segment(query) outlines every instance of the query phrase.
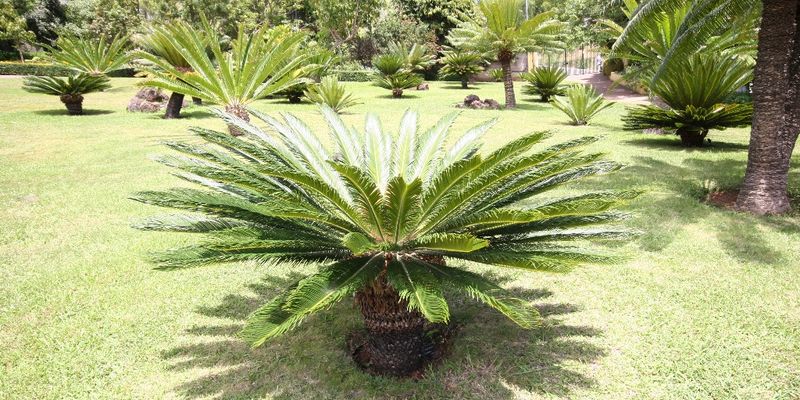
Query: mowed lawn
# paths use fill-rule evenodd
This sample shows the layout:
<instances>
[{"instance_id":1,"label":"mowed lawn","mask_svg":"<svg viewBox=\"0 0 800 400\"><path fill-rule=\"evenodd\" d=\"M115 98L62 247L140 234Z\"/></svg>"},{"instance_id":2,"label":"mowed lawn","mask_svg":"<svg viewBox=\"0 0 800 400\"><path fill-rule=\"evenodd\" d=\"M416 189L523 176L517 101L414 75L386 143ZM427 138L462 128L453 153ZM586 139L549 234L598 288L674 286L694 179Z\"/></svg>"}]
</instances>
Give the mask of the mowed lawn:
<instances>
[{"instance_id":1,"label":"mowed lawn","mask_svg":"<svg viewBox=\"0 0 800 400\"><path fill-rule=\"evenodd\" d=\"M712 207L703 202L710 189L736 187L746 164L748 129L711 132L713 147L691 150L680 148L678 138L621 132L619 104L601 114L590 127L570 127L561 113L520 94L520 108L514 111L464 111L452 131L457 132L493 116L500 121L485 139L487 150L534 130L552 129L551 143L587 135L604 136L593 148L629 166L613 175L585 180L568 190L639 188L645 193L627 207L635 216L628 224L644 233L611 249L628 258L617 265L584 266L566 274L493 272L505 287L536 304L546 318L543 327L529 331L519 329L502 316L464 298L452 297L453 321L460 326L448 358L417 382L372 377L355 368L346 350L345 334L360 325L360 317L349 301L309 319L297 330L254 351L234 337L248 313L310 267L238 264L159 272L146 262L146 253L194 240L190 235L140 232L129 226L144 216L165 212L127 199L135 191L185 185L148 156L166 152L161 140L192 139L188 126L225 127L201 107L189 107L182 120L162 120L159 115L127 113L124 109L136 90L135 79L114 79L114 89L85 97L86 116L68 117L58 98L24 93L18 77L0 80L0 399L211 398L339 399L363 398L546 399L800 399L800 220L797 216L757 218ZM502 84L488 83L466 92L450 84L433 82L430 91L408 91L406 99L390 99L389 92L360 82L348 85L365 103L352 109L346 120L361 127L367 110L380 114L387 129L395 129L405 108L420 110L424 127L451 110L469 92L502 100ZM302 117L323 136L328 134L312 104L294 105L278 100L263 100L254 107L272 113L288 110ZM795 195L800 194L799 156L789 179Z\"/></svg>"}]
</instances>

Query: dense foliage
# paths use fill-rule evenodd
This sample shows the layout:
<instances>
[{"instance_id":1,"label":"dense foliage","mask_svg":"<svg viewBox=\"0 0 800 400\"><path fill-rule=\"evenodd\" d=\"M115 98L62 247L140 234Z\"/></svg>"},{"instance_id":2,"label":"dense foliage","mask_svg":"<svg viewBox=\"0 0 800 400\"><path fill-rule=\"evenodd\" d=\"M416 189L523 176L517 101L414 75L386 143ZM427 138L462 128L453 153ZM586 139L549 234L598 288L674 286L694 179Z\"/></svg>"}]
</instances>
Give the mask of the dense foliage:
<instances>
[{"instance_id":1,"label":"dense foliage","mask_svg":"<svg viewBox=\"0 0 800 400\"><path fill-rule=\"evenodd\" d=\"M668 105L668 109L650 105L637 106L629 109L629 113L623 119L626 129L635 130L654 128L666 129L680 136L685 146L701 146L709 130L749 125L752 118L753 104L727 104L723 103L733 92L750 82L752 78L752 66L747 62L740 59L706 55L695 55L685 60L672 60L650 90Z\"/></svg>"},{"instance_id":2,"label":"dense foliage","mask_svg":"<svg viewBox=\"0 0 800 400\"><path fill-rule=\"evenodd\" d=\"M311 102L329 107L336 112L339 113L345 109L359 103L357 99L354 98L352 94L347 92L346 88L343 84L339 83L335 76L325 76L319 84L312 84L305 90L304 94Z\"/></svg>"},{"instance_id":3,"label":"dense foliage","mask_svg":"<svg viewBox=\"0 0 800 400\"><path fill-rule=\"evenodd\" d=\"M73 76L63 77L37 76L26 77L23 85L23 89L29 92L58 96L65 105L70 115L79 115L83 113L82 105L83 95L104 90L110 88L109 79L103 75L93 75L82 73Z\"/></svg>"},{"instance_id":4,"label":"dense foliage","mask_svg":"<svg viewBox=\"0 0 800 400\"><path fill-rule=\"evenodd\" d=\"M552 66L539 66L534 68L529 72L521 74L521 78L527 82L525 89L528 94L539 95L542 102L548 102L552 96L563 95L565 90L563 83L567 76L566 72L560 67L554 65Z\"/></svg>"},{"instance_id":5,"label":"dense foliage","mask_svg":"<svg viewBox=\"0 0 800 400\"><path fill-rule=\"evenodd\" d=\"M463 89L468 88L469 81L472 76L482 72L486 63L482 55L476 52L464 50L456 49L444 52L440 61L443 65L439 72L440 76L447 78L455 78L459 80Z\"/></svg>"},{"instance_id":6,"label":"dense foliage","mask_svg":"<svg viewBox=\"0 0 800 400\"><path fill-rule=\"evenodd\" d=\"M55 46L42 45L48 50L47 57L52 63L72 69L80 73L95 75L105 75L111 72L124 68L130 59L126 47L128 42L127 38L115 37L108 41L103 36L99 40L93 41L69 37L61 37L56 41Z\"/></svg>"},{"instance_id":7,"label":"dense foliage","mask_svg":"<svg viewBox=\"0 0 800 400\"><path fill-rule=\"evenodd\" d=\"M580 84L571 86L565 90L566 99L555 98L550 101L552 105L567 115L573 125L586 125L596 114L605 109L612 106L614 102L606 102L601 95L597 93L595 89L587 85Z\"/></svg>"},{"instance_id":8,"label":"dense foliage","mask_svg":"<svg viewBox=\"0 0 800 400\"><path fill-rule=\"evenodd\" d=\"M617 170L618 164L602 160L600 154L582 153L581 148L596 139L586 137L532 151L549 134L542 132L526 135L482 156L480 139L494 124L493 119L474 127L454 141L446 140L456 112L445 116L429 129L418 130L419 115L409 111L403 116L397 137L384 130L376 116L369 113L363 132L348 128L332 109L321 108L329 127L334 148L328 150L307 125L289 113L279 119L251 110L252 114L272 129L271 135L231 114L220 115L249 134L240 138L201 128L193 131L214 147L180 142L169 145L183 156L166 156L161 161L179 170L184 177L203 186L204 190L184 188L138 193L134 200L191 213L156 217L141 224L141 229L201 233L205 240L155 257L161 268L172 269L224 262L251 262L285 261L322 264L317 272L302 279L253 313L240 335L255 347L296 327L309 315L356 294L367 322L367 330L376 336L372 346L390 342L396 345L372 349L404 359L408 354L392 352L398 346L419 358L419 350L405 346L423 331L406 325L415 320L445 323L451 316L443 288L450 287L466 293L507 316L523 328L533 328L540 318L535 308L512 296L490 280L445 260L463 260L529 271L563 272L580 263L608 261L613 258L591 247L573 245L575 240L626 238L630 233L612 225L624 216L610 209L636 192L596 192L569 195L530 203L529 199L579 178ZM383 301L393 314L385 314L373 303ZM384 326L370 325L374 318L384 318ZM384 372L408 372L395 366Z\"/></svg>"}]
</instances>

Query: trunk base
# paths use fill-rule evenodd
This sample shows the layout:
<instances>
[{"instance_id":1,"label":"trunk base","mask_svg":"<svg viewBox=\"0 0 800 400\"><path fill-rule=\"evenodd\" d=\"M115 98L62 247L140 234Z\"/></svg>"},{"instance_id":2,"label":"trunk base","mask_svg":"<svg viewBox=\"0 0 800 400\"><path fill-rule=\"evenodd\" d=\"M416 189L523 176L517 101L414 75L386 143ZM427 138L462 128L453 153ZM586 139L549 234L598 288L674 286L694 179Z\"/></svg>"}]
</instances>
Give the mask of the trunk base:
<instances>
[{"instance_id":1,"label":"trunk base","mask_svg":"<svg viewBox=\"0 0 800 400\"><path fill-rule=\"evenodd\" d=\"M429 326L422 314L417 311L409 311L407 302L400 298L396 290L387 283L384 277L380 276L370 285L356 293L355 301L363 315L366 329L361 335L355 334L348 339L351 353L356 363L371 374L404 377L419 376L428 363L442 356L446 335L440 332L449 332L449 327L441 325Z\"/></svg>"},{"instance_id":2,"label":"trunk base","mask_svg":"<svg viewBox=\"0 0 800 400\"><path fill-rule=\"evenodd\" d=\"M701 147L704 145L705 141L708 131L683 131L679 129L676 133L680 136L683 147Z\"/></svg>"},{"instance_id":3,"label":"trunk base","mask_svg":"<svg viewBox=\"0 0 800 400\"><path fill-rule=\"evenodd\" d=\"M226 112L235 116L247 122L251 121L250 120L248 111L242 106L234 105L224 107ZM246 135L244 131L234 125L228 125L229 133L233 136L241 136Z\"/></svg>"},{"instance_id":4,"label":"trunk base","mask_svg":"<svg viewBox=\"0 0 800 400\"><path fill-rule=\"evenodd\" d=\"M67 110L69 115L82 115L83 113L82 106L83 96L79 94L74 95L64 95L60 96L60 99L65 106Z\"/></svg>"},{"instance_id":5,"label":"trunk base","mask_svg":"<svg viewBox=\"0 0 800 400\"><path fill-rule=\"evenodd\" d=\"M175 119L180 118L180 113L182 108L185 95L181 93L173 92L170 96L168 102L166 106L164 118L167 119Z\"/></svg>"},{"instance_id":6,"label":"trunk base","mask_svg":"<svg viewBox=\"0 0 800 400\"><path fill-rule=\"evenodd\" d=\"M392 97L395 98L401 98L403 94L403 89L392 89Z\"/></svg>"}]
</instances>

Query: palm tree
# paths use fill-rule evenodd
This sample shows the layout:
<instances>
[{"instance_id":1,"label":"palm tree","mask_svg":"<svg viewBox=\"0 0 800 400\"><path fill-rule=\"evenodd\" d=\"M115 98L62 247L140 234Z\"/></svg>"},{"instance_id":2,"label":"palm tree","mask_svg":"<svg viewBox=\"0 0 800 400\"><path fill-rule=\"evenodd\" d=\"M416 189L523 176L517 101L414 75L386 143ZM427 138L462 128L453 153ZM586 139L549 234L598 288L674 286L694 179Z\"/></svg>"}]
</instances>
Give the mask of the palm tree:
<instances>
[{"instance_id":1,"label":"palm tree","mask_svg":"<svg viewBox=\"0 0 800 400\"><path fill-rule=\"evenodd\" d=\"M448 77L460 79L462 89L467 89L471 77L483 71L485 62L483 56L476 52L456 49L444 52L441 61L444 65L438 73L443 77Z\"/></svg>"},{"instance_id":2,"label":"palm tree","mask_svg":"<svg viewBox=\"0 0 800 400\"><path fill-rule=\"evenodd\" d=\"M791 209L788 193L788 174L792 153L800 131L800 0L699 0L681 27L676 39L662 63L662 67L672 59L684 58L706 45L708 39L725 30L736 17L761 11L761 20L758 35L758 49L753 82L753 97L754 111L746 173L736 204L737 209L757 214L779 214L787 212ZM657 13L674 11L684 3L680 0L651 0L639 7L617 43L621 45L629 41L647 20Z\"/></svg>"},{"instance_id":3,"label":"palm tree","mask_svg":"<svg viewBox=\"0 0 800 400\"><path fill-rule=\"evenodd\" d=\"M93 75L106 75L111 72L124 68L131 59L126 52L128 37L116 36L109 42L103 37L96 41L64 36L57 39L55 47L44 44L40 45L48 51L46 58L52 62L78 72Z\"/></svg>"},{"instance_id":4,"label":"palm tree","mask_svg":"<svg viewBox=\"0 0 800 400\"><path fill-rule=\"evenodd\" d=\"M457 28L453 29L448 37L449 42L454 46L470 49L483 53L492 52L501 66L503 74L506 108L512 108L516 107L511 68L511 63L517 53L542 48L563 46L556 38L562 29L562 24L554 18L555 12L543 12L526 21L524 14L521 0L486 0L479 3L477 17L460 22Z\"/></svg>"},{"instance_id":5,"label":"palm tree","mask_svg":"<svg viewBox=\"0 0 800 400\"><path fill-rule=\"evenodd\" d=\"M187 31L195 31L190 25L182 21L172 21L167 24L152 24L148 29L146 33L136 38L135 40L142 50L156 57L158 57L164 62L168 63L177 70L184 73L188 73L193 71L191 66L181 53L180 49L176 47L174 42L171 38L173 31L168 28L171 26L180 26ZM173 91L170 97L166 107L164 118L168 119L179 118L185 95L186 94ZM195 32L201 37L203 37L202 32Z\"/></svg>"},{"instance_id":6,"label":"palm tree","mask_svg":"<svg viewBox=\"0 0 800 400\"><path fill-rule=\"evenodd\" d=\"M202 233L206 240L155 257L161 268L170 269L225 262L271 262L322 263L317 272L301 279L251 315L240 335L255 347L289 331L309 316L355 294L369 336L358 359L367 359L372 372L402 376L422 367L426 343L425 322L448 323L451 314L442 289L452 287L501 312L524 329L533 328L540 319L536 310L523 300L517 299L489 280L449 260L462 260L526 271L564 271L579 263L609 261L609 256L595 248L575 246L573 240L625 238L630 232L613 225L625 215L609 209L637 194L633 192L597 192L528 201L539 194L579 178L614 171L620 166L600 159L601 154L582 154L580 148L596 140L585 137L533 151L535 145L550 136L543 131L525 136L480 156L480 138L496 121L488 121L473 128L447 146L448 131L458 113L446 115L429 129L418 131L418 114L409 111L402 117L398 138L383 130L377 117L369 113L363 133L348 127L332 109L323 106L322 113L331 131L333 148L328 150L307 125L288 112L279 119L251 110L252 114L270 127L270 134L232 114L217 112L248 135L240 137L198 128L193 131L212 146L176 142L169 146L184 155L164 157L162 162L181 171L181 176L203 186L205 190L183 188L139 193L132 198L147 204L183 210L190 214L156 217L140 224L141 229Z\"/></svg>"},{"instance_id":7,"label":"palm tree","mask_svg":"<svg viewBox=\"0 0 800 400\"><path fill-rule=\"evenodd\" d=\"M634 130L657 128L669 130L680 136L683 145L689 147L698 147L703 145L706 136L711 129L721 130L730 127L748 126L752 119L753 108L751 104L725 104L727 98L738 89L752 81L752 66L747 62L739 59L703 54L696 54L684 60L673 60L661 74L659 80L653 83L650 91L670 107L666 109L651 105L644 105L628 108L629 113L622 118L625 123L625 129Z\"/></svg>"},{"instance_id":8,"label":"palm tree","mask_svg":"<svg viewBox=\"0 0 800 400\"><path fill-rule=\"evenodd\" d=\"M567 72L557 66L539 66L528 72L521 75L522 79L528 82L525 89L528 94L539 95L542 102L549 102L552 96L563 95L567 87L563 83L567 76Z\"/></svg>"},{"instance_id":9,"label":"palm tree","mask_svg":"<svg viewBox=\"0 0 800 400\"><path fill-rule=\"evenodd\" d=\"M228 52L223 52L219 40L211 27L205 24L201 31L184 24L174 24L164 27L170 46L179 52L191 69L190 71L175 66L166 59L144 51L135 52L136 56L150 62L144 68L150 75L142 84L192 96L221 105L230 113L246 121L250 119L245 107L250 102L284 90L301 82L302 70L298 67L305 62L306 55L297 52L297 48L306 36L301 32L290 32L274 35L266 26L247 33L241 27ZM242 134L232 125L229 131L234 135Z\"/></svg>"},{"instance_id":10,"label":"palm tree","mask_svg":"<svg viewBox=\"0 0 800 400\"><path fill-rule=\"evenodd\" d=\"M379 55L373 58L372 64L378 71L374 81L375 85L392 91L392 97L397 98L403 97L403 90L416 87L423 82L423 78L412 70L412 64L409 64L406 55L398 52L390 52L388 53Z\"/></svg>"},{"instance_id":11,"label":"palm tree","mask_svg":"<svg viewBox=\"0 0 800 400\"><path fill-rule=\"evenodd\" d=\"M345 85L339 82L337 77L332 74L321 79L321 83L309 85L304 94L311 102L322 105L326 105L339 114L345 109L361 103L351 95L353 94L347 92Z\"/></svg>"},{"instance_id":12,"label":"palm tree","mask_svg":"<svg viewBox=\"0 0 800 400\"><path fill-rule=\"evenodd\" d=\"M35 76L26 77L23 83L23 89L29 92L58 96L67 109L69 115L82 115L83 111L82 104L85 94L101 91L110 88L109 79L103 75L93 75L82 73L74 76L65 77Z\"/></svg>"}]
</instances>

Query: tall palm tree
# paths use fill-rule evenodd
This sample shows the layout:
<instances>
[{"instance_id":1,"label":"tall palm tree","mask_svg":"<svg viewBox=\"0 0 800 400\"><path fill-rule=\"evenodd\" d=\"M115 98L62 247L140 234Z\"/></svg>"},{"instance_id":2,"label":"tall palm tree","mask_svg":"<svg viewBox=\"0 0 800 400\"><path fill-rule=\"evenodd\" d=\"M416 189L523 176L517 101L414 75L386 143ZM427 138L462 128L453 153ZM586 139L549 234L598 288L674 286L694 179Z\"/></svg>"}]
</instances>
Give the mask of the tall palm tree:
<instances>
[{"instance_id":1,"label":"tall palm tree","mask_svg":"<svg viewBox=\"0 0 800 400\"><path fill-rule=\"evenodd\" d=\"M521 0L488 0L479 2L476 17L464 20L449 34L448 39L451 44L456 47L475 50L482 53L487 52L494 54L502 69L505 94L506 108L515 108L516 104L512 78L511 63L518 53L542 48L559 47L563 45L557 38L562 29L562 24L554 18L555 12L543 12L526 21Z\"/></svg>"},{"instance_id":2,"label":"tall palm tree","mask_svg":"<svg viewBox=\"0 0 800 400\"><path fill-rule=\"evenodd\" d=\"M754 111L746 173L736 204L737 209L757 214L778 214L787 212L791 209L788 193L788 173L792 154L800 132L800 0L699 0L687 16L662 64L668 63L671 58L684 58L706 45L707 40L722 31L738 16L761 11L761 20L758 35L758 52L755 69L753 87ZM621 45L634 38L633 32L637 32L646 21L657 13L671 11L683 6L684 0L650 0L639 7L616 44Z\"/></svg>"},{"instance_id":3,"label":"tall palm tree","mask_svg":"<svg viewBox=\"0 0 800 400\"><path fill-rule=\"evenodd\" d=\"M261 27L252 32L247 32L241 27L228 52L223 52L220 41L209 39L218 37L207 23L200 31L185 24L175 24L164 27L170 45L184 58L191 70L177 67L162 57L143 51L135 52L136 56L150 62L144 68L150 75L142 84L188 95L221 105L230 113L246 121L250 118L244 106L253 101L284 90L301 82L300 78L304 73L301 67L307 56L296 50L306 35L300 31L275 34L267 27ZM234 135L242 134L232 125L229 131Z\"/></svg>"},{"instance_id":4,"label":"tall palm tree","mask_svg":"<svg viewBox=\"0 0 800 400\"><path fill-rule=\"evenodd\" d=\"M549 134L542 132L526 135L489 153L479 154L481 137L496 122L491 120L474 127L448 146L448 131L457 114L448 114L429 129L418 130L419 115L409 111L402 117L398 136L383 130L377 116L368 114L364 131L349 128L331 108L321 108L331 133L333 148L327 148L308 125L289 113L276 118L250 110L271 129L270 134L232 114L218 113L248 135L239 137L200 128L193 130L211 146L176 142L169 146L183 155L162 158L164 163L181 171L180 176L203 186L206 190L184 188L138 193L133 199L149 204L182 210L189 214L156 217L141 224L141 229L201 233L206 240L156 256L162 268L181 268L217 263L250 261L270 266L270 260L321 264L317 272L301 279L251 315L240 335L256 347L298 326L306 317L354 295L369 335L357 359L366 360L374 373L404 375L420 368L425 360L425 322L447 323L451 316L443 288L456 289L502 313L523 328L532 328L540 321L537 311L523 300L517 299L488 279L450 260L462 260L526 271L564 271L579 263L609 261L608 254L585 244L587 239L626 238L630 233L614 224L625 216L610 209L636 192L595 192L529 201L539 194L580 178L617 170L617 164L599 159L602 155L581 153L581 148L595 140L589 136L533 151Z\"/></svg>"}]
</instances>

